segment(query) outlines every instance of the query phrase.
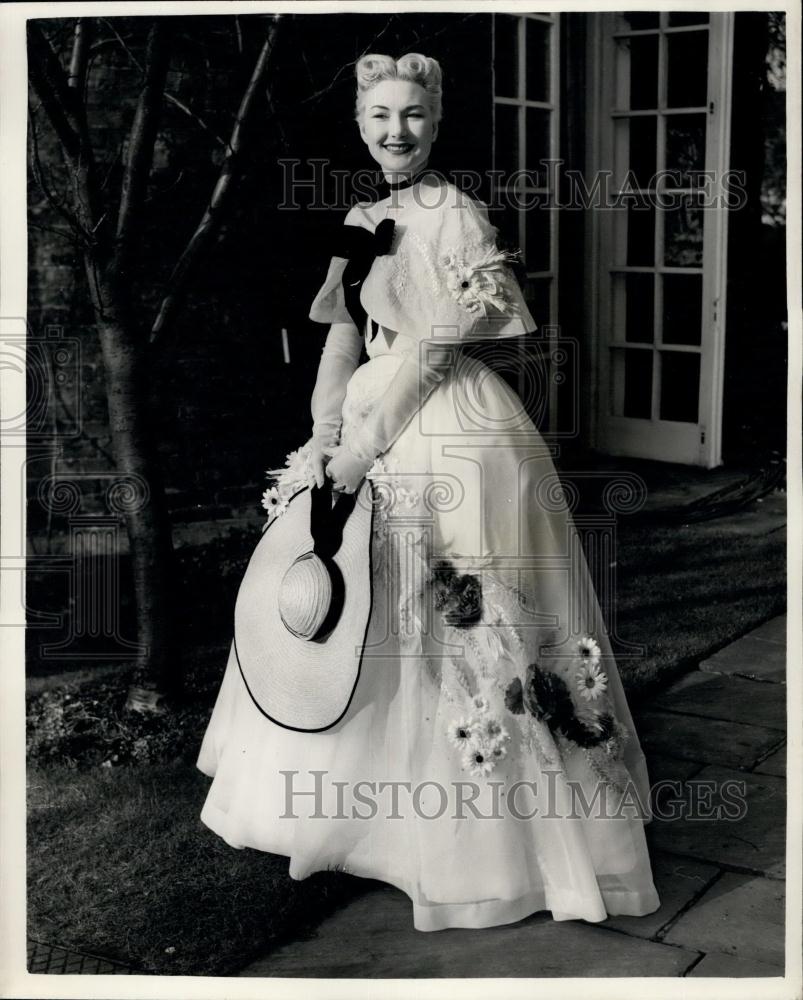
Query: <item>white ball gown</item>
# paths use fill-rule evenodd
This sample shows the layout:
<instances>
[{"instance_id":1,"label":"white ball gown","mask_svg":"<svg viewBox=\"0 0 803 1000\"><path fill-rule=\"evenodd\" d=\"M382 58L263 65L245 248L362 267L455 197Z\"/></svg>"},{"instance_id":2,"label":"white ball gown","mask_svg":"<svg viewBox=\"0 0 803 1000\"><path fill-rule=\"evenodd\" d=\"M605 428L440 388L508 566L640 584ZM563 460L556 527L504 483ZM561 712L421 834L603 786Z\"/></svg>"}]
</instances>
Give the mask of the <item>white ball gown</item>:
<instances>
[{"instance_id":1,"label":"white ball gown","mask_svg":"<svg viewBox=\"0 0 803 1000\"><path fill-rule=\"evenodd\" d=\"M372 540L373 602L359 682L346 715L330 730L310 734L285 729L268 720L251 701L232 650L197 763L213 780L201 814L203 822L235 848L249 847L286 856L293 879L332 868L390 883L409 895L416 929L503 925L544 909L555 919L604 920L608 914L644 915L659 907L644 833L649 807L648 775L586 563L547 448L515 393L481 361L460 354L461 325L439 362L449 369L368 472L377 499ZM426 216L409 198L391 211L383 201L363 210L357 223L369 229L395 211L394 251L375 260L361 295L368 314L367 361L352 372L342 406L342 442L356 441L373 411L384 404L397 372L420 344L403 326L418 311L438 311L451 325L472 289L504 276L510 308L530 331L534 327L508 267L471 271L479 238L487 247L495 232L474 208L458 230L429 199ZM342 259L335 259L311 315L324 320L342 320ZM288 491L304 473L308 444L292 456L280 486ZM399 291L413 287L418 297L405 316Z\"/></svg>"}]
</instances>

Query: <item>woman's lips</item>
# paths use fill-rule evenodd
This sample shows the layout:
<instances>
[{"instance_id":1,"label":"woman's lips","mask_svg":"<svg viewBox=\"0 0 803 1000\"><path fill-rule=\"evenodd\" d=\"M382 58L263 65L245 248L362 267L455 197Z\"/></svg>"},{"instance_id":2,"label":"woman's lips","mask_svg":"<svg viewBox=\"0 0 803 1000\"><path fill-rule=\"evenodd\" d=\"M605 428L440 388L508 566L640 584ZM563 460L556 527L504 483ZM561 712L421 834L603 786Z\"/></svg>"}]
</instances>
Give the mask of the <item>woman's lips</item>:
<instances>
[{"instance_id":1,"label":"woman's lips","mask_svg":"<svg viewBox=\"0 0 803 1000\"><path fill-rule=\"evenodd\" d=\"M410 152L413 148L412 144L400 143L396 144L383 144L383 148L392 154L403 155Z\"/></svg>"}]
</instances>

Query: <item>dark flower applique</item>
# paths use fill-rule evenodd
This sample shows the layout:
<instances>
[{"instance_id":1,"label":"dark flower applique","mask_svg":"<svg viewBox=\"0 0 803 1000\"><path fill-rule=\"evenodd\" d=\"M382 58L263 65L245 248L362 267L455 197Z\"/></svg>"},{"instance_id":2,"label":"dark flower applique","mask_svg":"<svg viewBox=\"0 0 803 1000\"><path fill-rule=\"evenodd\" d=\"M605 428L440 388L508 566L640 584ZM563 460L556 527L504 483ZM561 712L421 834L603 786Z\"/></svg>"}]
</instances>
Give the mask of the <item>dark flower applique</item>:
<instances>
[{"instance_id":1,"label":"dark flower applique","mask_svg":"<svg viewBox=\"0 0 803 1000\"><path fill-rule=\"evenodd\" d=\"M524 714L523 691L521 681L517 676L510 684L507 688L505 694L505 705L510 712L517 715Z\"/></svg>"},{"instance_id":2,"label":"dark flower applique","mask_svg":"<svg viewBox=\"0 0 803 1000\"><path fill-rule=\"evenodd\" d=\"M514 714L523 714L525 710L537 720L546 722L552 732L560 732L568 739L584 748L594 747L610 739L615 733L614 720L610 714L599 715L594 724L588 724L576 716L570 691L561 677L534 664L528 665L523 685L519 678L515 678L507 687L505 695L505 706Z\"/></svg>"},{"instance_id":3,"label":"dark flower applique","mask_svg":"<svg viewBox=\"0 0 803 1000\"><path fill-rule=\"evenodd\" d=\"M433 570L433 581L434 605L437 611L441 612L447 624L457 628L469 628L480 622L482 611L482 585L479 578L470 574L460 575L452 566L446 565Z\"/></svg>"}]
</instances>

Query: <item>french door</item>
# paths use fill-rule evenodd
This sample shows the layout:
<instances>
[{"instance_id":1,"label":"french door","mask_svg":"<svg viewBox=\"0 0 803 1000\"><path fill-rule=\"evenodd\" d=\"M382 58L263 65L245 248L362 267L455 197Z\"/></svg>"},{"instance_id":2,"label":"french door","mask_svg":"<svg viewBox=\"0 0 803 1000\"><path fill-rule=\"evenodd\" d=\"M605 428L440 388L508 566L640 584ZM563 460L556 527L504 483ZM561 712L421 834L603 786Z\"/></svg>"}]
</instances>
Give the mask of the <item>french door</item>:
<instances>
[{"instance_id":1,"label":"french door","mask_svg":"<svg viewBox=\"0 0 803 1000\"><path fill-rule=\"evenodd\" d=\"M529 341L529 350L538 352L537 362L531 357L518 390L537 426L545 433L557 433L557 386L562 378L556 360L563 355L557 341L558 264L558 214L555 205L555 171L548 168L556 160L559 147L560 17L553 13L494 14L492 36L493 61L493 153L494 185L492 205L497 206L491 218L507 242L521 251L526 270L523 292L540 334Z\"/></svg>"},{"instance_id":2,"label":"french door","mask_svg":"<svg viewBox=\"0 0 803 1000\"><path fill-rule=\"evenodd\" d=\"M588 212L589 282L592 294L588 333L598 374L596 417L592 431L595 447L608 453L713 467L721 463L721 417L724 355L727 216L725 173L728 167L733 13L655 11L598 14L595 18L589 53L590 90L599 96L590 102L588 175L596 179L608 177L607 201Z\"/></svg>"}]
</instances>

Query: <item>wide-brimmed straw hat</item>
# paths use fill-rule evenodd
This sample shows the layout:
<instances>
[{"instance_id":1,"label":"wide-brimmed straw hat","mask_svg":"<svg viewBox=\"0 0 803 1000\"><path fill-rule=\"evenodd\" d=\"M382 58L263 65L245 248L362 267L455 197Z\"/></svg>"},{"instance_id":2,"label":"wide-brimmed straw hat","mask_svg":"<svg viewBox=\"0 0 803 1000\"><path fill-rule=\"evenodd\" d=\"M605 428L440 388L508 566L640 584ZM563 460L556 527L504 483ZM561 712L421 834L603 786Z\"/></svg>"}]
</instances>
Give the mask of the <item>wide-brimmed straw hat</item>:
<instances>
[{"instance_id":1,"label":"wide-brimmed straw hat","mask_svg":"<svg viewBox=\"0 0 803 1000\"><path fill-rule=\"evenodd\" d=\"M345 715L357 683L371 607L371 551L372 497L370 483L365 480L356 494L333 494L329 480L323 488L303 489L292 497L285 512L270 523L253 552L240 587L235 608L234 648L242 677L257 708L274 723L289 729L314 732L329 729Z\"/></svg>"}]
</instances>

